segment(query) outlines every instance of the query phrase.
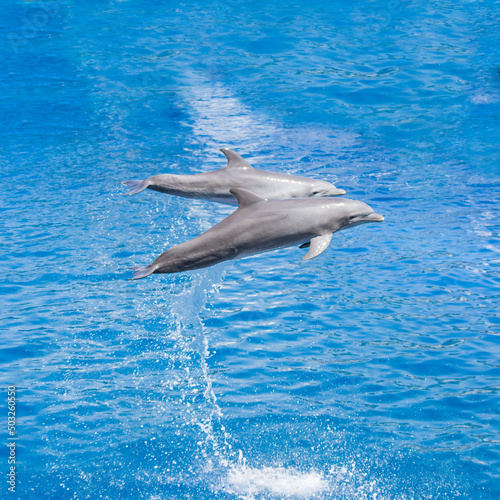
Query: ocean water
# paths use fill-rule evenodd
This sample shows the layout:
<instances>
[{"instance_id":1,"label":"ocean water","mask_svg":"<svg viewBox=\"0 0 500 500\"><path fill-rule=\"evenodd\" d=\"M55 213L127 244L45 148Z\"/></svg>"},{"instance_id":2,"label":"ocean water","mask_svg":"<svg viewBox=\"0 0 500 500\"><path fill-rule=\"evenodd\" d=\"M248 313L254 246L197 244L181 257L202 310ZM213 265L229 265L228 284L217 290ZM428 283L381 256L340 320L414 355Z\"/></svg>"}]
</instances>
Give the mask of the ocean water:
<instances>
[{"instance_id":1,"label":"ocean water","mask_svg":"<svg viewBox=\"0 0 500 500\"><path fill-rule=\"evenodd\" d=\"M0 370L3 443L15 440L15 492L8 491L9 447L0 447L1 497L28 499L331 499L340 500L495 499L500 497L500 336L499 295L500 108L499 1L303 1L285 2L117 0L3 1L0 20L0 142L2 257L0 328ZM197 173L223 167L222 145L233 148L260 168L329 180L385 216L385 223L361 226L334 235L329 249L313 261L301 262L304 250L292 247L192 272L131 281L130 266L149 264L159 253L204 231L227 216L233 208L146 191L129 198L121 181L163 173ZM7 435L7 386L15 386L15 436Z\"/></svg>"}]
</instances>

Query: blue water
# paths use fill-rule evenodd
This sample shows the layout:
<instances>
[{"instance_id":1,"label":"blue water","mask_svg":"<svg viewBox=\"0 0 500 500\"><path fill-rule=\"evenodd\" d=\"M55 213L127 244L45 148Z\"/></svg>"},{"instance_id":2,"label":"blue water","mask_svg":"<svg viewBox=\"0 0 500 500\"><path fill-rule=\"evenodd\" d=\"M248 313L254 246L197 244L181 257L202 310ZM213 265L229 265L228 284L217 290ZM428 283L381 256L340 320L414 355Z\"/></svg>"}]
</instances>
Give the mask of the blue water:
<instances>
[{"instance_id":1,"label":"blue water","mask_svg":"<svg viewBox=\"0 0 500 500\"><path fill-rule=\"evenodd\" d=\"M396 1L182 2L146 0L31 1L3 0L0 19L0 133L2 278L0 318L3 443L7 442L7 385L16 385L16 493L7 491L8 447L1 446L1 498L44 499L404 499L495 499L500 497L500 330L499 301L500 71L498 2ZM304 251L293 247L193 272L131 281L128 266L149 264L159 253L204 231L233 211L231 207L171 197L150 191L128 198L120 182L164 172L195 173L223 167L222 146L232 147L260 168L326 179L385 215L384 224L360 226L334 235L330 248L314 261L301 262Z\"/></svg>"}]
</instances>

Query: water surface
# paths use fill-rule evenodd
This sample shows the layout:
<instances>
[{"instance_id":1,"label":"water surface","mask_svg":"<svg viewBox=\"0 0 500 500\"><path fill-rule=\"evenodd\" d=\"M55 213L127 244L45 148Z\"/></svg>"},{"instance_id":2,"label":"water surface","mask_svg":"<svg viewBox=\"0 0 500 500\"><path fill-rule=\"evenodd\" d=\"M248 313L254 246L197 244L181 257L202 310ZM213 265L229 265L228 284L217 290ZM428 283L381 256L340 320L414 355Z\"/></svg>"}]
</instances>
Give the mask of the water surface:
<instances>
[{"instance_id":1,"label":"water surface","mask_svg":"<svg viewBox=\"0 0 500 500\"><path fill-rule=\"evenodd\" d=\"M2 56L0 144L3 187L0 197L3 254L0 369L3 386L17 385L17 497L43 499L234 499L320 498L325 499L495 499L500 495L499 374L499 193L500 79L498 2L374 2L269 2L47 1L5 0L0 25L0 48ZM164 172L197 173L223 167L222 145L237 150L259 168L327 179L386 216L384 224L362 226L334 235L330 248L314 261L301 262L304 251L293 247L198 271L129 282L129 265L146 265L159 253L204 231L232 212L232 208L147 191L129 198L120 182ZM2 449L2 472L7 473L7 448Z\"/></svg>"}]
</instances>

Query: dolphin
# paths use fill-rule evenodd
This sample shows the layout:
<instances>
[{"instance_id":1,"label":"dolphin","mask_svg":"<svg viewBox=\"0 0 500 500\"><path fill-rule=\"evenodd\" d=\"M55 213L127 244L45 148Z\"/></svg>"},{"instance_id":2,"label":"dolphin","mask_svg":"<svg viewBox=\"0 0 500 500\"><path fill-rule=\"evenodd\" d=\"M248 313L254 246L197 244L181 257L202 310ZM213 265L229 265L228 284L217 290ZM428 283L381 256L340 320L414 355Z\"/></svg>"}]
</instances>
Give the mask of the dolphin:
<instances>
[{"instance_id":1,"label":"dolphin","mask_svg":"<svg viewBox=\"0 0 500 500\"><path fill-rule=\"evenodd\" d=\"M193 239L166 250L148 266L134 266L133 280L146 277L153 273L174 273L207 267L223 261L242 257L257 253L298 244L309 249L303 260L309 260L319 255L329 246L333 233L348 228L364 223L384 221L384 217L376 213L365 203L351 199L317 198L309 198L285 200L266 200L252 192L241 188L234 188L229 191L238 201L239 205L235 212L210 229Z\"/></svg>"},{"instance_id":2,"label":"dolphin","mask_svg":"<svg viewBox=\"0 0 500 500\"><path fill-rule=\"evenodd\" d=\"M325 181L255 169L237 153L227 148L221 148L228 161L227 166L215 171L191 175L159 174L142 181L136 180L124 181L130 188L128 195L136 194L147 188L156 191L188 198L199 198L231 205L238 205L237 200L230 192L230 188L242 188L247 189L266 199L288 199L293 198L335 196L345 194L345 190L336 188L333 184Z\"/></svg>"}]
</instances>

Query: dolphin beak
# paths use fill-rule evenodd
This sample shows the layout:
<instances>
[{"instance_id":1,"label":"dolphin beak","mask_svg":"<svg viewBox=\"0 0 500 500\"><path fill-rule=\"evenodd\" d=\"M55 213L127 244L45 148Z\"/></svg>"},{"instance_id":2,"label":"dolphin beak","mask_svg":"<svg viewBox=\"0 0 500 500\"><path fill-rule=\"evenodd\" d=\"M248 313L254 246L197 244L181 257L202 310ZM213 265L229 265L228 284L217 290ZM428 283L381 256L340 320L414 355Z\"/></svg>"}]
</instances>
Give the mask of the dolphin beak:
<instances>
[{"instance_id":1,"label":"dolphin beak","mask_svg":"<svg viewBox=\"0 0 500 500\"><path fill-rule=\"evenodd\" d=\"M322 196L338 196L346 194L346 191L343 189L337 188L333 188L321 195Z\"/></svg>"},{"instance_id":2,"label":"dolphin beak","mask_svg":"<svg viewBox=\"0 0 500 500\"><path fill-rule=\"evenodd\" d=\"M376 213L369 214L371 215L366 216L366 220L372 222L380 222L384 221L384 216Z\"/></svg>"}]
</instances>

